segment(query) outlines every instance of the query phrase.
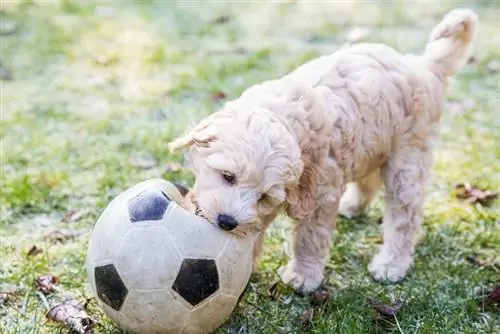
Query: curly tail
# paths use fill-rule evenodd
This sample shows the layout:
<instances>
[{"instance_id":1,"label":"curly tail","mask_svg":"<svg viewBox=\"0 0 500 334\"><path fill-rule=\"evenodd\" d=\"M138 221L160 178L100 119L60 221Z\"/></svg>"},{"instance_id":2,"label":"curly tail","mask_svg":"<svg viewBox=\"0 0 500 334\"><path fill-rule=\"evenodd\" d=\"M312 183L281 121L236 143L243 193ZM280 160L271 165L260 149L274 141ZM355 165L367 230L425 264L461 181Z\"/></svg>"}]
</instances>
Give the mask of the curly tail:
<instances>
[{"instance_id":1,"label":"curly tail","mask_svg":"<svg viewBox=\"0 0 500 334\"><path fill-rule=\"evenodd\" d=\"M477 15L469 9L455 9L448 13L436 27L432 30L424 55L428 63L427 67L432 71L438 75L448 77L453 75L460 70L469 57L471 46L476 36L479 24Z\"/></svg>"}]
</instances>

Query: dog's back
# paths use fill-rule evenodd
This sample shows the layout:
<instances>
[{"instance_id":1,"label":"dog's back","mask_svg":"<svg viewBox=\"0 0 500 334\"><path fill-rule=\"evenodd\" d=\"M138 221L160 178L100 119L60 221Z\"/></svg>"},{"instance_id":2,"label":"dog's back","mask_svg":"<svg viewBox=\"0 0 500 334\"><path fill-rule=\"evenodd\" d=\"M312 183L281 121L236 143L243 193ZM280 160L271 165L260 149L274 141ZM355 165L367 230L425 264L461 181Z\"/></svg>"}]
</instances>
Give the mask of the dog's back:
<instances>
[{"instance_id":1,"label":"dog's back","mask_svg":"<svg viewBox=\"0 0 500 334\"><path fill-rule=\"evenodd\" d=\"M456 10L449 13L431 32L429 42L423 55L410 55L402 54L388 46L380 44L359 44L340 50L333 54L317 58L301 66L281 79L285 83L299 82L313 88L321 87L326 100L326 107L335 119L333 134L337 133L340 138L333 138L332 146L343 151L342 156L353 156L352 161L345 161L345 165L340 167L350 175L346 175L347 179L356 179L382 164L385 160L398 146L417 145L425 146L437 133L444 103L448 78L457 72L465 61L477 30L477 17L469 10Z\"/></svg>"}]
</instances>

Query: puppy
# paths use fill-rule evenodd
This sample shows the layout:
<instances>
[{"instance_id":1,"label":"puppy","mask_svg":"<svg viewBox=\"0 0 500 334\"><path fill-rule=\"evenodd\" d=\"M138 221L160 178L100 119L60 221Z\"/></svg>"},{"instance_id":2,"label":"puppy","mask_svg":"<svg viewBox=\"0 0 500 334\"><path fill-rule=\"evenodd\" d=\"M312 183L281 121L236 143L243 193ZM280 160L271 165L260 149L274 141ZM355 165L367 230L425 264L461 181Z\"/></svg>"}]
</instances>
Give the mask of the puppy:
<instances>
[{"instance_id":1,"label":"puppy","mask_svg":"<svg viewBox=\"0 0 500 334\"><path fill-rule=\"evenodd\" d=\"M383 244L368 266L374 279L394 282L403 279L412 263L416 240L423 215L424 188L432 166L432 141L437 138L449 78L459 70L467 59L478 27L478 19L473 12L461 8L448 13L432 31L423 55L404 55L387 46L378 44L359 44L313 60L281 78L250 87L239 98L225 104L222 108L168 144L171 151L189 146L188 158L197 179L189 196L193 212L222 228L241 236L256 232L260 233L254 252L254 259L258 258L265 230L280 212L285 213L295 221L292 237L291 257L287 266L280 270L281 278L303 294L316 289L322 281L324 268L329 256L337 212L350 218L364 211L381 186L385 186L385 208L383 224Z\"/></svg>"}]
</instances>

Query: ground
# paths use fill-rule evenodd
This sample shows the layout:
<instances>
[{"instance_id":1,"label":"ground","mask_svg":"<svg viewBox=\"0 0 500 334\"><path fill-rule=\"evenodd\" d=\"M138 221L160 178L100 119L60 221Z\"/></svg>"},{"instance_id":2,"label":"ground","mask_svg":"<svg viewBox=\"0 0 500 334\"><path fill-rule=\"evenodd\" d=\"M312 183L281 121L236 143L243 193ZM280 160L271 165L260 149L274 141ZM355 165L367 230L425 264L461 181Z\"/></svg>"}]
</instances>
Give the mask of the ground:
<instances>
[{"instance_id":1,"label":"ground","mask_svg":"<svg viewBox=\"0 0 500 334\"><path fill-rule=\"evenodd\" d=\"M279 267L287 261L283 245L290 222L281 218L270 230L260 268L234 314L218 333L383 333L500 333L499 308L487 309L476 303L500 278L500 232L500 201L485 206L463 202L455 198L455 184L467 182L492 191L500 189L500 41L499 26L500 6L497 0L438 2L423 1L344 1L329 5L303 1L250 2L136 1L117 2L4 0L0 14L2 89L0 223L0 327L3 333L64 333L67 329L44 318L48 307L68 295L84 302L89 295L84 264L87 242L94 222L109 200L126 188L146 178L161 177L191 184L192 176L182 168L182 155L169 155L165 144L195 121L216 110L223 101L237 96L244 88L263 80L277 77L314 56L333 51L350 41L384 42L406 52L421 52L430 29L450 7L469 6L478 12L482 26L472 60L457 77L449 91L441 138L435 152L436 162L427 200L424 226L414 268L404 283L387 285L371 281L366 267L380 240L378 222L381 215L381 199L362 218L339 221L325 284L332 291L329 299L316 309L312 320L296 319L309 309L309 297L297 296L281 284L268 295ZM369 298L391 304L406 295L407 302L394 319L382 319L370 305ZM49 274L60 276L58 290L46 296L35 289L35 277ZM88 311L101 322L96 332L119 332L91 299ZM34 244L42 252L30 251Z\"/></svg>"}]
</instances>

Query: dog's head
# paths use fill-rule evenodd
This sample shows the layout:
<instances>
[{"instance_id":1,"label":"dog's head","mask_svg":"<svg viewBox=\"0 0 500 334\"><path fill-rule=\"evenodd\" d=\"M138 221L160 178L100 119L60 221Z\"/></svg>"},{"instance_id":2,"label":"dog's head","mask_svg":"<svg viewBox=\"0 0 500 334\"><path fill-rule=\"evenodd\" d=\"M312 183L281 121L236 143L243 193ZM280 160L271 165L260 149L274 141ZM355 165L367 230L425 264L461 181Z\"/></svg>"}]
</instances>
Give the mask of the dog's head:
<instances>
[{"instance_id":1,"label":"dog's head","mask_svg":"<svg viewBox=\"0 0 500 334\"><path fill-rule=\"evenodd\" d=\"M171 151L185 147L190 147L187 156L190 166L196 177L196 181L190 196L195 213L223 229L241 235L260 230L262 222L265 217L273 214L286 198L287 188L295 186L298 182L304 168L299 147L292 133L283 122L267 109L237 100L229 103L221 110L211 115L168 145Z\"/></svg>"}]
</instances>

